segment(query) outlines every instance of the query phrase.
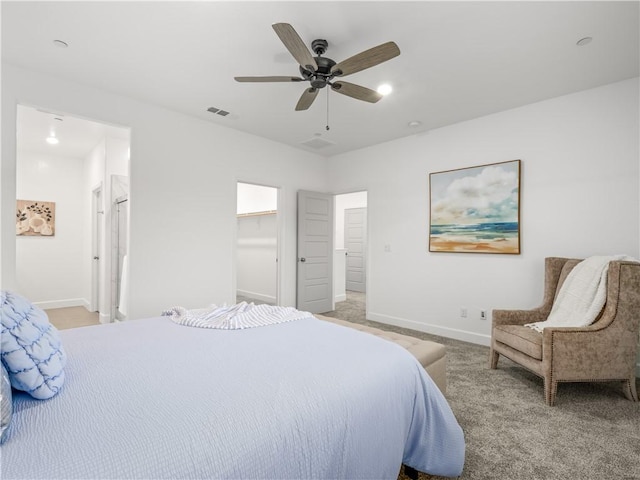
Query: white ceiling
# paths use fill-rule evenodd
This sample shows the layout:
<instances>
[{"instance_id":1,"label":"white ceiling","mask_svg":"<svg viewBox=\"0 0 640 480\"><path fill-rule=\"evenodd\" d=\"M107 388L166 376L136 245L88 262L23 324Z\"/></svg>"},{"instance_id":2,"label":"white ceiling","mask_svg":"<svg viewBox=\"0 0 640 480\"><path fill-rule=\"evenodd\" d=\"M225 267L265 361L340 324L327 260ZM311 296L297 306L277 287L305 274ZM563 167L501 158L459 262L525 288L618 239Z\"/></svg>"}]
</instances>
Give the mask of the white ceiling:
<instances>
[{"instance_id":1,"label":"white ceiling","mask_svg":"<svg viewBox=\"0 0 640 480\"><path fill-rule=\"evenodd\" d=\"M208 2L2 2L2 61L40 71L157 104L209 121L327 156L364 147L519 106L639 75L639 2L392 2ZM278 21L292 24L306 44L317 38L328 39L329 48L325 55L339 62L365 49L393 40L402 52L399 57L344 79L373 89L388 81L395 90L375 105L330 92L329 98L330 131L326 131L327 95L323 90L308 111L294 112L305 83L237 83L233 76L298 75L298 67L270 26ZM319 150L300 143L318 137L336 144ZM232 112L226 118L205 112L210 105ZM589 35L594 40L581 48L575 42ZM66 49L54 46L54 38L69 43ZM415 119L423 123L420 127L409 128L407 124Z\"/></svg>"},{"instance_id":2,"label":"white ceiling","mask_svg":"<svg viewBox=\"0 0 640 480\"><path fill-rule=\"evenodd\" d=\"M105 137L112 137L124 139L129 139L129 129L112 126L67 115L51 112L37 108L19 105L17 115L17 143L18 149L44 153L61 157L84 159ZM46 138L52 135L59 139L59 143L54 145L47 143Z\"/></svg>"}]
</instances>

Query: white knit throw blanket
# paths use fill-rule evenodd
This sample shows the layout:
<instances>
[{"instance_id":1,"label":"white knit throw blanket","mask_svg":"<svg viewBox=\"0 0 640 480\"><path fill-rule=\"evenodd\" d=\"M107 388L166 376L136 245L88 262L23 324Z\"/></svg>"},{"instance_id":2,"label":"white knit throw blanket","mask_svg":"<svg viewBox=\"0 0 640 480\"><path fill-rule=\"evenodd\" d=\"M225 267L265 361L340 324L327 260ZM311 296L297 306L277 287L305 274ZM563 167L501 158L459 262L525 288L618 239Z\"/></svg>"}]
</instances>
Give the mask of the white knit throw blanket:
<instances>
[{"instance_id":1,"label":"white knit throw blanket","mask_svg":"<svg viewBox=\"0 0 640 480\"><path fill-rule=\"evenodd\" d=\"M230 330L235 329L243 329L276 324L304 318L312 317L311 313L297 310L292 307L285 307L266 305L256 305L252 303L242 302L238 304L229 306L225 305L221 306L213 305L207 308L187 310L186 308L177 306L163 312L162 316L170 316L173 321L181 325L204 328L210 328Z\"/></svg>"},{"instance_id":2,"label":"white knit throw blanket","mask_svg":"<svg viewBox=\"0 0 640 480\"><path fill-rule=\"evenodd\" d=\"M610 261L623 260L638 261L630 257L623 255L613 256L592 256L578 263L571 271L565 280L555 300L550 314L547 320L524 325L541 332L546 327L580 327L589 325L594 322L605 304L608 266Z\"/></svg>"}]
</instances>

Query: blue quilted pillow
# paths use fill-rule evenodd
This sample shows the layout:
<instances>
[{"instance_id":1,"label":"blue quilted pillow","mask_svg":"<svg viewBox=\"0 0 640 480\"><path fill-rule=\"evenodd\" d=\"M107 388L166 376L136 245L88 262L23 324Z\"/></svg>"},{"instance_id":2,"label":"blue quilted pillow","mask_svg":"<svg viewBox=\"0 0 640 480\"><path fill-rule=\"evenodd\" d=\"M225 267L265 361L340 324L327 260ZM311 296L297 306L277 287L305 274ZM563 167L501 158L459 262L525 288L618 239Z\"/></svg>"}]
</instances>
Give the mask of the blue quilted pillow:
<instances>
[{"instance_id":1,"label":"blue quilted pillow","mask_svg":"<svg viewBox=\"0 0 640 480\"><path fill-rule=\"evenodd\" d=\"M40 399L46 399L54 396L61 389L65 378L63 369L66 362L66 357L57 330L50 324L46 313L23 297L12 292L0 291L1 341L1 359L9 374L11 384L15 389L25 391L35 398Z\"/></svg>"}]
</instances>

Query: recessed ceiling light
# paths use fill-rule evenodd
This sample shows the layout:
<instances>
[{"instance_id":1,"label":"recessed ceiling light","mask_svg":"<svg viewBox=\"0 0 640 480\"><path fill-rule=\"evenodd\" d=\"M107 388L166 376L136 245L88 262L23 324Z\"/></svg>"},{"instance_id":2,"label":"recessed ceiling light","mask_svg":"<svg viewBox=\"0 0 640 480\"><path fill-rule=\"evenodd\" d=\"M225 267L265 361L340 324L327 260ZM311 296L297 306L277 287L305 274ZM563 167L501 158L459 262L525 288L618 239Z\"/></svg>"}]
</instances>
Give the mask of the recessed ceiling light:
<instances>
[{"instance_id":1,"label":"recessed ceiling light","mask_svg":"<svg viewBox=\"0 0 640 480\"><path fill-rule=\"evenodd\" d=\"M387 95L392 92L392 88L391 85L387 84L382 84L377 88L377 92L382 95Z\"/></svg>"},{"instance_id":2,"label":"recessed ceiling light","mask_svg":"<svg viewBox=\"0 0 640 480\"><path fill-rule=\"evenodd\" d=\"M410 121L408 124L408 126L414 128L419 126L423 123L422 122L415 120L414 121Z\"/></svg>"},{"instance_id":3,"label":"recessed ceiling light","mask_svg":"<svg viewBox=\"0 0 640 480\"><path fill-rule=\"evenodd\" d=\"M57 40L53 40L53 44L58 47L61 48L67 48L69 44L61 40L55 39Z\"/></svg>"},{"instance_id":4,"label":"recessed ceiling light","mask_svg":"<svg viewBox=\"0 0 640 480\"><path fill-rule=\"evenodd\" d=\"M53 136L48 136L46 140L48 144L54 145L59 143L59 139L57 137Z\"/></svg>"},{"instance_id":5,"label":"recessed ceiling light","mask_svg":"<svg viewBox=\"0 0 640 480\"><path fill-rule=\"evenodd\" d=\"M576 45L579 46L584 46L588 44L592 41L592 37L584 37L576 42Z\"/></svg>"}]
</instances>

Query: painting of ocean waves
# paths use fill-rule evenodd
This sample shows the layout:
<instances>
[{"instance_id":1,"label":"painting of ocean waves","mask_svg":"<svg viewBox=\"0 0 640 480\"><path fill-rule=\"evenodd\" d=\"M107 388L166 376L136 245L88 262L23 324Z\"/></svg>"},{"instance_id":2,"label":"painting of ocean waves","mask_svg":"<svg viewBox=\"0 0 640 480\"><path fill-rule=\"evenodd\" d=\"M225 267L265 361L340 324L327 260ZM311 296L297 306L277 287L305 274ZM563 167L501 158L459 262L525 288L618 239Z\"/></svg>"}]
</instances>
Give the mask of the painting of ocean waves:
<instances>
[{"instance_id":1,"label":"painting of ocean waves","mask_svg":"<svg viewBox=\"0 0 640 480\"><path fill-rule=\"evenodd\" d=\"M449 237L456 237L473 238L479 240L496 240L508 238L515 238L518 234L518 222L490 222L485 223L466 225L449 224L445 225L431 225L431 235Z\"/></svg>"},{"instance_id":2,"label":"painting of ocean waves","mask_svg":"<svg viewBox=\"0 0 640 480\"><path fill-rule=\"evenodd\" d=\"M430 187L431 197L429 250L435 252L504 253L520 254L519 186L520 178L520 160L430 174Z\"/></svg>"}]
</instances>

